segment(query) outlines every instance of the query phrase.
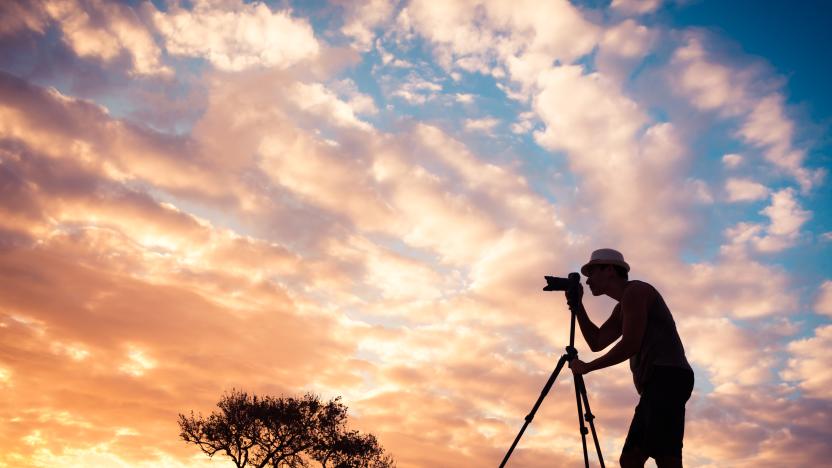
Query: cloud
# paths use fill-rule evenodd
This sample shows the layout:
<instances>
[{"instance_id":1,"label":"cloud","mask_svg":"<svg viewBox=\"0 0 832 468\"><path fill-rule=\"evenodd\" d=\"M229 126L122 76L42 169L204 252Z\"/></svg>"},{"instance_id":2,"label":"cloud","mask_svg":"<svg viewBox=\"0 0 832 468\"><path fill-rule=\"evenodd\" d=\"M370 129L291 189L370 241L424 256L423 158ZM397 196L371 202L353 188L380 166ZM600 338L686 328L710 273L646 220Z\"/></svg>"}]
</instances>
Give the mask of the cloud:
<instances>
[{"instance_id":1,"label":"cloud","mask_svg":"<svg viewBox=\"0 0 832 468\"><path fill-rule=\"evenodd\" d=\"M13 141L21 141L32 151L49 156L57 162L69 159L79 161L95 172L105 174L107 178L120 181L142 179L152 180L156 186L174 192L178 191L218 195L223 185L219 178L203 160L197 165L198 156L186 138L174 137L145 129L127 122L112 119L104 108L92 102L63 95L56 90L39 88L10 75L0 72L0 94L3 98L0 113L3 117L0 127L0 134ZM190 178L178 177L180 171L189 172Z\"/></svg>"},{"instance_id":2,"label":"cloud","mask_svg":"<svg viewBox=\"0 0 832 468\"><path fill-rule=\"evenodd\" d=\"M478 153L450 135L445 114L409 116L392 101L374 128L376 105L352 72L328 65L330 52L355 61L356 50L329 51L321 42L319 53L248 67L261 59L250 40L232 37L236 27L252 20L254 30L280 17L312 35L309 21L259 4L200 3L190 10L176 4L158 15L216 29L205 34L232 70L216 64L195 77L207 96L192 130L170 135L115 117L101 105L2 73L0 85L0 356L0 387L9 397L0 408L0 465L202 466L203 456L177 439L176 412L209 411L223 390L242 387L260 394L313 392L346 398L354 427L374 433L402 466L486 466L502 457L568 340L568 314L562 296L540 292L543 274L564 274L585 260L594 245L619 245L633 266L633 277L653 282L670 305L698 381L689 409L685 458L695 466L813 466L829 458L829 411L823 371L828 326L819 326L809 338L795 338L804 325L794 274L755 256L765 242L796 243L809 215L794 188L773 189L765 223L737 223L713 258L700 211L722 210L712 179L698 165L722 170L718 161L692 160L684 122L654 119L654 107L621 79L667 31L630 20L609 25L564 1L545 5L496 2L449 3L447 19L431 2L404 5L392 26L383 19L345 15L343 34L352 35L358 48L383 28L376 43L394 41L420 64L406 71L382 66L378 80L386 98L403 89L415 103L469 95L457 91L466 70L481 70L518 97L516 131L532 132L550 157L513 157L514 147ZM570 375L563 373L512 460L523 467L572 466L582 461ZM614 457L621 448L637 397L626 363L586 377L605 455ZM614 304L608 298L584 298L595 323L605 320ZM206 47L190 38L191 56L214 60ZM436 65L459 74L456 83L435 75ZM424 44L441 63L421 62ZM729 180L748 181L760 175L732 172ZM826 314L824 285L814 311ZM576 343L585 361L594 358L579 338ZM597 45L596 69L585 66ZM442 108L473 113L470 106Z\"/></svg>"},{"instance_id":3,"label":"cloud","mask_svg":"<svg viewBox=\"0 0 832 468\"><path fill-rule=\"evenodd\" d=\"M803 224L811 218L811 212L803 210L795 198L795 192L791 189L784 189L772 194L772 204L760 212L767 216L770 220L766 235L758 240L756 247L763 251L777 251L790 246L796 241Z\"/></svg>"},{"instance_id":4,"label":"cloud","mask_svg":"<svg viewBox=\"0 0 832 468\"><path fill-rule=\"evenodd\" d=\"M382 39L380 38L375 40L375 48L378 52L381 58L381 65L404 69L410 68L414 68L414 64L397 56L385 49Z\"/></svg>"},{"instance_id":5,"label":"cloud","mask_svg":"<svg viewBox=\"0 0 832 468\"><path fill-rule=\"evenodd\" d=\"M567 150L573 152L596 152L611 150L615 146L625 148L632 147L635 141L636 131L647 122L645 116L640 112L636 103L619 92L615 84L602 74L583 75L583 67L574 65L551 68L539 76L538 82L541 91L535 100L535 110L547 125L546 129L536 135L536 139L546 148ZM599 148L593 138L602 137L603 146ZM596 101L596 105L592 107L585 106L589 101Z\"/></svg>"},{"instance_id":6,"label":"cloud","mask_svg":"<svg viewBox=\"0 0 832 468\"><path fill-rule=\"evenodd\" d=\"M734 202L743 201L753 201L767 198L769 194L769 189L763 185L750 179L734 178L729 178L725 184L725 189L728 195L728 201Z\"/></svg>"},{"instance_id":7,"label":"cloud","mask_svg":"<svg viewBox=\"0 0 832 468\"><path fill-rule=\"evenodd\" d=\"M693 200L694 200L700 204L712 204L714 201L714 197L707 182L700 179L690 178L685 181L683 191L691 196Z\"/></svg>"},{"instance_id":8,"label":"cloud","mask_svg":"<svg viewBox=\"0 0 832 468\"><path fill-rule=\"evenodd\" d=\"M309 23L305 20L293 18L288 10L273 12L266 4L257 2L252 4L199 0L190 11L174 4L167 12L155 12L153 16L155 24L164 40L166 50L171 54L205 58L216 67L223 70L238 71L254 67L270 67L285 69L305 60L315 58L321 49Z\"/></svg>"},{"instance_id":9,"label":"cloud","mask_svg":"<svg viewBox=\"0 0 832 468\"><path fill-rule=\"evenodd\" d=\"M610 6L612 10L618 11L624 14L641 15L653 12L661 5L662 1L660 0L613 0Z\"/></svg>"},{"instance_id":10,"label":"cloud","mask_svg":"<svg viewBox=\"0 0 832 468\"><path fill-rule=\"evenodd\" d=\"M21 32L29 30L35 31L39 33L43 33L47 20L47 15L40 5L38 5L34 2L23 0L10 0L0 4L0 37L4 36L8 37Z\"/></svg>"},{"instance_id":11,"label":"cloud","mask_svg":"<svg viewBox=\"0 0 832 468\"><path fill-rule=\"evenodd\" d=\"M730 240L730 244L722 248L726 249L743 248L749 246L761 252L778 252L793 246L800 238L802 226L811 218L812 212L803 209L797 200L794 189L786 188L773 193L771 197L771 204L762 210L760 214L765 215L770 221L768 225L757 223L741 222L725 230L725 236Z\"/></svg>"},{"instance_id":12,"label":"cloud","mask_svg":"<svg viewBox=\"0 0 832 468\"><path fill-rule=\"evenodd\" d=\"M504 67L512 79L526 86L533 85L538 73L548 68L556 60L568 63L591 51L596 42L597 28L581 16L579 10L566 1L547 2L542 5L534 2L512 2L496 0L471 3L456 1L440 4L428 1L413 1L400 12L399 23L405 33L414 30L432 42L437 63L449 70L454 69L491 74Z\"/></svg>"},{"instance_id":13,"label":"cloud","mask_svg":"<svg viewBox=\"0 0 832 468\"><path fill-rule=\"evenodd\" d=\"M5 78L1 91L14 99L4 99L2 175L10 176L3 207L25 215L13 227L38 237L38 242L2 251L4 296L0 308L4 349L30 355L30 359L3 366L3 380L16 406L4 410L3 427L14 427L7 440L32 442L4 451L3 461L42 460L46 463L90 458L85 449L96 447L119 454L99 455L117 463L165 463L173 457L183 460L188 452L174 436L176 412L207 408L223 390L242 383L261 392L291 391L303 384L295 378L309 373L302 367L316 359L311 356L326 348L336 356L350 355L342 346L315 348L318 334L336 319L309 318L323 311L311 307L302 293L291 299L280 283L295 284L308 273L307 286L318 284L326 273L305 270L318 267L313 259L299 264L297 256L274 244L229 233L122 184L138 172L145 183L163 184L172 174L153 177L122 152L109 153L115 139L123 138L147 158L183 158L182 154L149 151L154 135L144 135L108 117L100 108ZM130 410L99 396L108 393L118 394L121 401L131 401ZM262 367L244 356L239 345L264 357ZM326 371L319 374L322 384L350 374ZM114 177L106 163L119 164L118 157L124 157L119 173L129 177ZM61 146L68 132L73 132L78 144ZM39 117L42 131L50 133L37 133L28 121ZM213 345L229 338L236 343L217 349ZM26 298L36 296L49 299L34 305ZM155 452L138 451L137 446L155 446ZM348 368L319 362L321 369ZM42 389L36 396L25 391L33 386ZM71 388L72 397L61 397L64 388ZM182 168L169 171L182 176Z\"/></svg>"},{"instance_id":14,"label":"cloud","mask_svg":"<svg viewBox=\"0 0 832 468\"><path fill-rule=\"evenodd\" d=\"M535 114L532 112L523 112L518 115L518 122L512 123L511 128L512 133L519 134L523 134L531 132L535 127Z\"/></svg>"},{"instance_id":15,"label":"cloud","mask_svg":"<svg viewBox=\"0 0 832 468\"><path fill-rule=\"evenodd\" d=\"M158 75L169 76L173 70L162 63L161 51L154 39L151 31L145 23L144 12L121 3L98 0L83 2L76 0L47 0L27 3L23 5L19 2L6 2L4 8L9 9L7 13L12 15L0 25L0 35L3 31L10 33L27 28L43 35L50 25L56 26L60 32L61 40L80 58L100 60L105 63L113 63L124 56L129 57L130 64L126 67L132 75Z\"/></svg>"},{"instance_id":16,"label":"cloud","mask_svg":"<svg viewBox=\"0 0 832 468\"><path fill-rule=\"evenodd\" d=\"M687 318L682 332L687 340L686 352L691 360L708 370L707 378L714 386L714 393L740 394L743 389L766 383L773 377L772 369L774 361L770 350L764 353L765 343L757 341L763 338L741 328L727 319L721 318L707 319Z\"/></svg>"},{"instance_id":17,"label":"cloud","mask_svg":"<svg viewBox=\"0 0 832 468\"><path fill-rule=\"evenodd\" d=\"M698 446L698 450L685 451L686 462L699 466L718 466L731 459L731 466L746 467L761 466L786 466L812 464L828 456L829 448L823 439L828 436L828 431L812 429L816 427L824 427L829 415L824 407L828 404L822 400L786 398L778 389L767 386L747 389L742 395L722 395L709 402L698 402L693 411L687 411L689 416L685 434L685 446ZM719 434L719 427L734 426L733 437L727 438ZM774 423L780 419L793 422L787 427Z\"/></svg>"},{"instance_id":18,"label":"cloud","mask_svg":"<svg viewBox=\"0 0 832 468\"><path fill-rule=\"evenodd\" d=\"M638 23L632 19L628 19L604 29L599 45L599 49L596 58L596 64L601 71L614 75L620 80L624 80L630 72L633 66L642 61L655 44L658 36L656 31Z\"/></svg>"},{"instance_id":19,"label":"cloud","mask_svg":"<svg viewBox=\"0 0 832 468\"><path fill-rule=\"evenodd\" d=\"M335 81L331 86L340 96L346 100L355 113L369 115L374 115L378 113L378 109L373 98L370 96L361 92L353 80L347 79Z\"/></svg>"},{"instance_id":20,"label":"cloud","mask_svg":"<svg viewBox=\"0 0 832 468\"><path fill-rule=\"evenodd\" d=\"M738 66L723 62L710 53L707 46L707 36L690 33L685 44L675 51L668 72L668 80L678 93L688 98L693 106L701 110L715 111L726 117L739 118L741 122L735 135L753 147L760 148L765 159L779 170L793 177L805 192L815 186L825 177L823 169L811 170L804 167L805 150L795 147L795 122L788 117L783 95L768 84L764 74L759 68Z\"/></svg>"},{"instance_id":21,"label":"cloud","mask_svg":"<svg viewBox=\"0 0 832 468\"><path fill-rule=\"evenodd\" d=\"M294 376L306 374L304 367L318 359L320 366L330 358L316 350L323 323L298 317L288 302L272 297L270 313L258 312L236 315L188 289L134 278L108 269L108 260L94 259L94 266L85 262L85 255L95 255L94 237L74 240L58 237L35 248L2 255L3 270L14 269L15 274L4 274L0 320L5 350L28 355L27 360L10 363L6 392L15 405L4 408L3 424L9 441L28 437L41 442L4 448L3 461L25 460L44 449L56 454L81 449L113 440L120 431L137 434L110 448L123 463L158 460L159 452L135 451L135 444L182 457L187 452L174 437L176 412L207 409L222 391L245 382L246 387L263 391L288 389L299 383ZM263 356L263 362L236 360L243 348ZM31 294L45 294L51 299L35 305L27 302ZM132 257L126 262L143 269L141 257ZM121 253L120 263L130 252L117 249L109 254ZM58 255L71 255L72 260L60 262ZM118 400L101 397L107 394L119 394ZM35 387L41 389L35 395L26 389ZM211 343L225 342L221 350ZM74 357L83 352L88 354L81 360ZM27 278L38 277L37 285ZM163 389L156 382L165 382Z\"/></svg>"},{"instance_id":22,"label":"cloud","mask_svg":"<svg viewBox=\"0 0 832 468\"><path fill-rule=\"evenodd\" d=\"M467 131L476 132L480 132L490 134L493 130L499 123L499 120L492 118L482 118L478 119L466 119L464 122L464 126Z\"/></svg>"},{"instance_id":23,"label":"cloud","mask_svg":"<svg viewBox=\"0 0 832 468\"><path fill-rule=\"evenodd\" d=\"M304 197L309 201L331 211L345 214L363 228L380 228L388 224L390 211L381 194L374 185L371 174L367 171L366 162L358 161L338 161L338 152L322 142L317 141L302 133L294 133L281 138L276 135L262 139L258 152L262 155L261 169L276 183Z\"/></svg>"},{"instance_id":24,"label":"cloud","mask_svg":"<svg viewBox=\"0 0 832 468\"><path fill-rule=\"evenodd\" d=\"M596 225L588 229L604 232L606 237L594 240L604 245L618 245L639 263L650 264L652 259L671 256L676 244L689 235L693 226L690 209L692 200L701 200L701 184L689 183L680 175L688 157L677 130L671 122L652 124L638 103L623 93L615 81L601 73L585 74L581 66L559 66L542 73L538 82L539 92L534 99L533 107L545 127L533 133L538 144L551 151L565 151L570 171L578 177L582 205L594 213L592 217Z\"/></svg>"},{"instance_id":25,"label":"cloud","mask_svg":"<svg viewBox=\"0 0 832 468\"><path fill-rule=\"evenodd\" d=\"M341 2L341 6L346 11L344 23L341 29L342 33L353 39L353 46L361 50L366 51L372 47L375 37L374 29L381 25L390 21L393 15L395 3L387 0L374 0L370 2L363 2L359 3L347 1Z\"/></svg>"},{"instance_id":26,"label":"cloud","mask_svg":"<svg viewBox=\"0 0 832 468\"><path fill-rule=\"evenodd\" d=\"M455 92L454 97L456 101L461 103L466 104L472 103L474 99L474 95L467 93L456 93Z\"/></svg>"},{"instance_id":27,"label":"cloud","mask_svg":"<svg viewBox=\"0 0 832 468\"><path fill-rule=\"evenodd\" d=\"M289 95L294 104L301 109L315 113L328 116L339 125L349 126L369 131L370 126L356 117L354 106L341 100L332 92L319 83L308 84L304 83L295 83L292 91ZM371 111L375 109L372 100L368 101L366 96L357 96L353 101L358 108Z\"/></svg>"},{"instance_id":28,"label":"cloud","mask_svg":"<svg viewBox=\"0 0 832 468\"><path fill-rule=\"evenodd\" d=\"M743 255L733 255L735 251L726 251L715 262L705 262L692 264L685 269L688 280L684 289L672 284L667 285L671 302L681 309L699 317L725 317L743 319L781 316L793 314L797 308L797 297L793 294L783 292L790 289L790 277L783 271L752 260Z\"/></svg>"},{"instance_id":29,"label":"cloud","mask_svg":"<svg viewBox=\"0 0 832 468\"><path fill-rule=\"evenodd\" d=\"M411 104L423 104L428 101L436 98L438 92L442 91L443 87L439 84L421 77L414 73L411 73L403 84L393 91L392 96L400 98Z\"/></svg>"},{"instance_id":30,"label":"cloud","mask_svg":"<svg viewBox=\"0 0 832 468\"><path fill-rule=\"evenodd\" d=\"M743 162L744 159L742 155L733 153L729 154L725 154L722 158L723 165L727 168L732 169L739 167Z\"/></svg>"},{"instance_id":31,"label":"cloud","mask_svg":"<svg viewBox=\"0 0 832 468\"><path fill-rule=\"evenodd\" d=\"M832 325L817 327L812 337L791 342L788 347L791 357L782 373L784 379L795 381L799 387L807 396L827 400L832 399L832 372L829 368L828 363L832 357Z\"/></svg>"},{"instance_id":32,"label":"cloud","mask_svg":"<svg viewBox=\"0 0 832 468\"><path fill-rule=\"evenodd\" d=\"M826 279L819 288L820 289L817 297L815 301L814 309L816 313L829 316L832 316L832 281Z\"/></svg>"},{"instance_id":33,"label":"cloud","mask_svg":"<svg viewBox=\"0 0 832 468\"><path fill-rule=\"evenodd\" d=\"M69 282L49 297L63 305L33 308L20 302L34 291L15 287L26 282L26 274L5 285L17 288L19 295L4 295L4 305L46 330L43 340L55 340L44 366L54 378L72 374L55 367L87 352L84 363L101 363L92 368L107 381L87 377L98 390L128 384L150 396L121 392L121 398L133 398L137 411L152 402L159 412L141 417L125 412L108 424L109 407L62 404L55 406L24 402L46 416L64 411L74 418L95 412L81 422L102 430L69 440L60 427L35 416L20 415L23 433L11 435L14 441L38 431L44 443L75 448L81 439L89 447L108 443L122 427L140 435L120 442L119 459L147 463L190 452L172 437L164 444L153 443L174 430L175 412L208 407L223 388L245 380L250 371L264 377L249 388L272 392L302 388L307 364L323 369L313 386L320 391L359 396L365 378L383 379L385 374L359 375L369 367L353 361L350 344L362 334L349 331L345 344L326 344L319 334L301 331L311 320L360 328L367 325L347 317L340 307L358 307L358 318L381 310L386 321L399 312L417 322L448 315L443 302L427 299L466 291L466 273L457 272L444 281L423 259L440 257L440 265L462 266L481 256L508 226L528 226L538 233L521 242L503 241L499 255L510 259L523 250L534 262L554 216L514 171L483 162L436 127L419 125L394 137L369 132L370 142L351 141L358 129L338 125L339 152L303 123L305 113L320 126L338 122L338 117L309 108L298 114L291 85L284 88L287 95L265 100L254 84L275 79L256 75L216 81L205 123L234 106L251 103L246 114L215 132L210 125L195 127L199 151L189 156L228 173L225 186L243 200L257 193L236 191L237 165L264 164L265 173L294 196L307 202L303 223L331 212L351 221L359 230L390 234L410 245L417 256L400 255L358 234L338 243L344 231L319 233L323 263L262 240L234 235L169 205L117 185L132 180L140 162L127 159L118 178L91 169L78 184L75 198L53 188L54 180L20 168L37 160L52 161L57 154L51 144L33 136L15 101L9 102L6 134L45 151L41 156L14 159L13 169L37 185L49 210L41 218L48 226L47 215L60 223L37 252L19 251L20 258L3 257L4 266L20 273L19 264L46 265L37 255L74 258L69 264L49 263L49 276L33 271L48 288L64 273L85 284L82 289ZM101 126L132 131L92 105L31 87L22 95L50 111L54 119L80 120L79 130ZM460 335L449 325L441 336L449 345L441 347L434 327L413 328L413 348L395 340L386 344L419 354L451 357L479 345L475 334ZM527 271L521 265L492 280L485 264L476 273L482 296L510 300ZM89 146L69 153L66 164L84 167L84 161L112 161L108 136L93 131L84 136ZM472 445L497 456L490 439L460 428L451 435L456 441L446 455L464 465L472 459L458 448ZM405 462L422 459L412 449L416 436L379 424L379 436L396 448L399 442ZM456 297L448 302L456 323L468 324L487 307L473 298ZM34 371L15 366L4 373L13 386L42 385ZM386 194L390 211L375 223L365 204L376 190ZM252 349L278 369L266 372L242 353L236 345ZM444 391L433 386L404 401L422 406ZM446 421L408 408L419 428ZM181 399L158 398L156 382L165 382ZM252 147L257 157L224 160L220 156ZM146 172L138 180L163 186L168 175ZM362 424L394 417L384 409L377 417L370 406ZM349 358L349 364L317 361L304 354L308 351L334 359ZM470 408L461 396L449 401L449 413ZM324 274L330 279L326 300L315 299ZM156 447L166 455L148 455L135 451L136 444ZM214 336L226 326L247 336ZM209 343L232 339L236 343L216 350ZM354 212L348 209L345 193L355 193ZM161 152L153 157L175 161L177 154ZM160 418L171 422L171 426L149 426ZM283 113L292 113L298 123L290 126ZM151 301L128 301L135 293ZM30 452L20 449L9 455L25 457ZM198 386L201 393L187 392L188 384ZM91 188L103 185L107 190L90 194ZM491 308L494 323L503 312ZM79 393L87 387L66 382ZM314 352L303 343L320 343ZM501 288L487 286L494 280L502 282ZM240 373L221 370L236 365ZM469 427L476 427L479 417L472 417ZM159 330L171 319L176 324ZM64 177L74 174L61 167ZM73 300L63 299L72 290Z\"/></svg>"}]
</instances>

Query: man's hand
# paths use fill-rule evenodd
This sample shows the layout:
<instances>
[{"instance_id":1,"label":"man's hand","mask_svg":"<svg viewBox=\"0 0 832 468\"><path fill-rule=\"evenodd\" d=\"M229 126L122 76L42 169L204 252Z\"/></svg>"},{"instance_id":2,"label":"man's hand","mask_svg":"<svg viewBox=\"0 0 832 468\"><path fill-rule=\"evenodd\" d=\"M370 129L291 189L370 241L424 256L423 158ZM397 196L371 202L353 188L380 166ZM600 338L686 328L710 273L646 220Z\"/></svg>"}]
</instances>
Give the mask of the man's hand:
<instances>
[{"instance_id":1,"label":"man's hand","mask_svg":"<svg viewBox=\"0 0 832 468\"><path fill-rule=\"evenodd\" d=\"M570 309L571 309L582 304L583 291L583 287L580 282L576 282L573 286L570 286L565 292L567 303Z\"/></svg>"},{"instance_id":2,"label":"man's hand","mask_svg":"<svg viewBox=\"0 0 832 468\"><path fill-rule=\"evenodd\" d=\"M592 370L588 364L584 362L577 358L575 358L569 362L569 367L575 375L580 375L588 373Z\"/></svg>"}]
</instances>

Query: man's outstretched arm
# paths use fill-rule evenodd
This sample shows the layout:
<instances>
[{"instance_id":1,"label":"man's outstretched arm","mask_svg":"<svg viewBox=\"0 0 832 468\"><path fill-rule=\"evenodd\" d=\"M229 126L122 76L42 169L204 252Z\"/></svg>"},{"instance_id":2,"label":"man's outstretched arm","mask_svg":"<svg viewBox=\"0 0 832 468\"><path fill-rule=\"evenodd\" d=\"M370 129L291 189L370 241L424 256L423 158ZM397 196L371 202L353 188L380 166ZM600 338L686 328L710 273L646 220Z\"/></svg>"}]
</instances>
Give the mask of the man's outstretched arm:
<instances>
[{"instance_id":1,"label":"man's outstretched arm","mask_svg":"<svg viewBox=\"0 0 832 468\"><path fill-rule=\"evenodd\" d=\"M582 303L583 291L583 286L579 283L565 291L566 298L568 307L572 313L576 316L581 331L584 338L591 350L595 351L599 328L590 320L586 311Z\"/></svg>"},{"instance_id":2,"label":"man's outstretched arm","mask_svg":"<svg viewBox=\"0 0 832 468\"><path fill-rule=\"evenodd\" d=\"M647 313L647 308L652 291L647 286L633 285L622 298L621 305L621 330L622 339L604 355L588 363L581 363L576 366L570 365L573 371L582 374L614 365L624 361L636 354L640 349L646 327Z\"/></svg>"},{"instance_id":3,"label":"man's outstretched arm","mask_svg":"<svg viewBox=\"0 0 832 468\"><path fill-rule=\"evenodd\" d=\"M567 299L567 303L570 309L576 316L582 334L590 349L594 352L600 351L616 340L621 334L621 327L620 314L617 309L600 328L595 325L589 317L582 303L583 288L579 283L575 289L571 289L566 292Z\"/></svg>"}]
</instances>

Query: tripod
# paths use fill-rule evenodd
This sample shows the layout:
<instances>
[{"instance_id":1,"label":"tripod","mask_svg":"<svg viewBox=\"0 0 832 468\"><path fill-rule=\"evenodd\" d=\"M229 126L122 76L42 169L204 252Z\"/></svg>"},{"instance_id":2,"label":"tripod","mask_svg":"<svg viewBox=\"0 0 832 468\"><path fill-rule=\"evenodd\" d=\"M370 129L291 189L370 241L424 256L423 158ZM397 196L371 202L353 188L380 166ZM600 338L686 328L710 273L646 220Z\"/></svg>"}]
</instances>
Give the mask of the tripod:
<instances>
[{"instance_id":1,"label":"tripod","mask_svg":"<svg viewBox=\"0 0 832 468\"><path fill-rule=\"evenodd\" d=\"M573 375L579 424L582 442L585 467L589 468L586 436L588 432L584 420L589 423L601 468L605 467L594 423L594 416L591 412L583 376L578 374ZM527 427L532 421L543 400L547 395L564 365L578 356L577 351L574 347L574 342L576 315L572 311L571 316L570 341L565 354L561 356L552 374L546 383L540 395L529 414L525 418L525 422L505 456L499 467L504 468L508 460ZM587 412L582 415L584 407Z\"/></svg>"}]
</instances>

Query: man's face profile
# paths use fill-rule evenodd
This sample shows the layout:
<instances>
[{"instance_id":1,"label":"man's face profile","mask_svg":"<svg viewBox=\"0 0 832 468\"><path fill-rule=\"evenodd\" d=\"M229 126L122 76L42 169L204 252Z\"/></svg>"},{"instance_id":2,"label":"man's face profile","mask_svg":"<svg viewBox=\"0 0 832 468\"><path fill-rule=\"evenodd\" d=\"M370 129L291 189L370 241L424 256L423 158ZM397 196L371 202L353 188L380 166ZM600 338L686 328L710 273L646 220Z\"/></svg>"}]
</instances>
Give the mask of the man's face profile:
<instances>
[{"instance_id":1,"label":"man's face profile","mask_svg":"<svg viewBox=\"0 0 832 468\"><path fill-rule=\"evenodd\" d=\"M588 273L586 282L593 296L599 296L605 294L607 285L611 275L615 274L612 267L608 265L593 265L588 268Z\"/></svg>"}]
</instances>

